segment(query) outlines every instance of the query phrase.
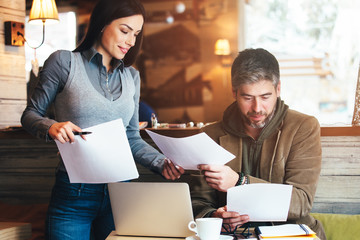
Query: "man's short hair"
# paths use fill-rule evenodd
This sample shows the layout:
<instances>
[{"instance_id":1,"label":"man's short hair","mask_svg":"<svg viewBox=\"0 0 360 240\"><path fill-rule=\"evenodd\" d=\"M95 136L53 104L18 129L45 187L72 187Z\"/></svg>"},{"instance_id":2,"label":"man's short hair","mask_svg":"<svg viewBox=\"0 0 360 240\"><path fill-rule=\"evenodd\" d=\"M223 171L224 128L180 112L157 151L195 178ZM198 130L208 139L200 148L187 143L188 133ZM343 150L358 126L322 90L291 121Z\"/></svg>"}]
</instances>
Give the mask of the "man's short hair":
<instances>
[{"instance_id":1,"label":"man's short hair","mask_svg":"<svg viewBox=\"0 0 360 240\"><path fill-rule=\"evenodd\" d=\"M246 49L240 52L233 62L231 70L231 75L232 87L236 89L244 84L250 84L255 83L262 80L266 80L271 81L274 87L277 87L279 80L279 65L277 60L271 53L264 49L259 48L257 49Z\"/></svg>"}]
</instances>

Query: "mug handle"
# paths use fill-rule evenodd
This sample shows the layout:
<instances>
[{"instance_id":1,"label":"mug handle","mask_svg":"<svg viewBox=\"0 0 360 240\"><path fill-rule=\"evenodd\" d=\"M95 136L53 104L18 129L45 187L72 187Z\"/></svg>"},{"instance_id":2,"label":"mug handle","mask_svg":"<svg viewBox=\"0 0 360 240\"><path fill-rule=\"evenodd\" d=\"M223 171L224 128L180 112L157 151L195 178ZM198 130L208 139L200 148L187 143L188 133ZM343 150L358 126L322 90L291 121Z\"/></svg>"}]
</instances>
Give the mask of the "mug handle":
<instances>
[{"instance_id":1,"label":"mug handle","mask_svg":"<svg viewBox=\"0 0 360 240\"><path fill-rule=\"evenodd\" d=\"M195 221L190 221L188 225L189 230L190 230L196 233L197 235L197 226Z\"/></svg>"}]
</instances>

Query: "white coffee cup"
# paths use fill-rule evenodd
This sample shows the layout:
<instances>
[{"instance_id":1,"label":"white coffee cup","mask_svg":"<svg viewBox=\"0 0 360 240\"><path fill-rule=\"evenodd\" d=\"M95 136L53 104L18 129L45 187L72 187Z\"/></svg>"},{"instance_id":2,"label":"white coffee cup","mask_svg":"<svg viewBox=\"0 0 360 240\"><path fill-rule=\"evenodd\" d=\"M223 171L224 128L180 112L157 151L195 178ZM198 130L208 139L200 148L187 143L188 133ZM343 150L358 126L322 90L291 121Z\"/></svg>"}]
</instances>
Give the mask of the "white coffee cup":
<instances>
[{"instance_id":1,"label":"white coffee cup","mask_svg":"<svg viewBox=\"0 0 360 240\"><path fill-rule=\"evenodd\" d=\"M196 233L198 237L202 240L219 240L221 231L222 223L222 219L220 218L199 218L194 221L190 221L188 225L188 228L192 231Z\"/></svg>"}]
</instances>

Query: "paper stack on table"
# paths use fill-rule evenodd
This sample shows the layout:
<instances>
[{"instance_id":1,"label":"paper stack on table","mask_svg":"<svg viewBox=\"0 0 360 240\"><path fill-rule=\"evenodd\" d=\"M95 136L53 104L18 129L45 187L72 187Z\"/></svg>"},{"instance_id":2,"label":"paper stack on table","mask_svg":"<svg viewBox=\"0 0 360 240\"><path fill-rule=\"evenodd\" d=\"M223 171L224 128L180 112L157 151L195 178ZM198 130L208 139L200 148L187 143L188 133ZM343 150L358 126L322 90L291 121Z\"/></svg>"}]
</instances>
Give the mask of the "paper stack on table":
<instances>
[{"instance_id":1,"label":"paper stack on table","mask_svg":"<svg viewBox=\"0 0 360 240\"><path fill-rule=\"evenodd\" d=\"M284 240L299 240L303 239L305 240L314 239L318 239L315 232L310 229L307 225L303 224L282 224L284 225L268 226L261 226L256 228L255 231L258 235L259 239Z\"/></svg>"}]
</instances>

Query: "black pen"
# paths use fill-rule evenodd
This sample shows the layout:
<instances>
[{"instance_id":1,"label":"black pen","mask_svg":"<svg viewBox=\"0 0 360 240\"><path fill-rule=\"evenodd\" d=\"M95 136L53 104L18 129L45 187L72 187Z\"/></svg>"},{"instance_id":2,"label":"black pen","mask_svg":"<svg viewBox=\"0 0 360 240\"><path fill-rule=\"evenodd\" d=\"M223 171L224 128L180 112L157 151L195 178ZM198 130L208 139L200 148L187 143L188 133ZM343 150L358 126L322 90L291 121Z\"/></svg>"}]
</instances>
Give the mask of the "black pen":
<instances>
[{"instance_id":1,"label":"black pen","mask_svg":"<svg viewBox=\"0 0 360 240\"><path fill-rule=\"evenodd\" d=\"M74 135L87 135L92 133L93 132L85 131L83 132L73 132Z\"/></svg>"}]
</instances>

